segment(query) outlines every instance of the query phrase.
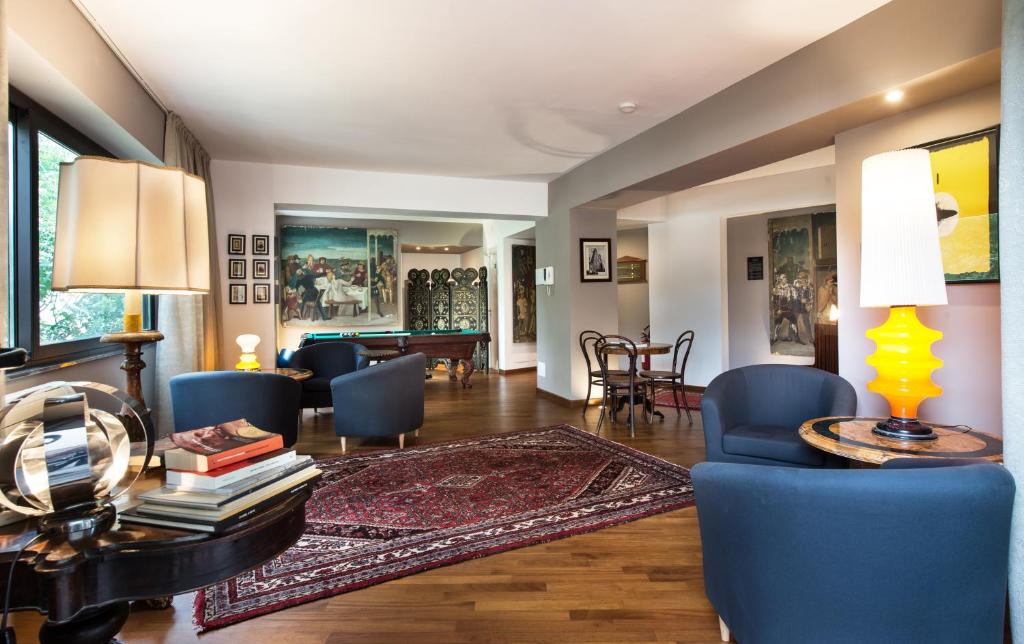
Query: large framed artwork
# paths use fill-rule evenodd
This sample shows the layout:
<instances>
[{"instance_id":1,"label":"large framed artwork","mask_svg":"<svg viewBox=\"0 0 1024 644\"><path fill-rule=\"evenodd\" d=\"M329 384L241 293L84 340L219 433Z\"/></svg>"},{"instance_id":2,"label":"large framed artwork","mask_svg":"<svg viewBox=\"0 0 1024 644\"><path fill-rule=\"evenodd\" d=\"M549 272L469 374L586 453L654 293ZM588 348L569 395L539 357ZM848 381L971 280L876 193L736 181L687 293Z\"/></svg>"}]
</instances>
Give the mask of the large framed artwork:
<instances>
[{"instance_id":1,"label":"large framed artwork","mask_svg":"<svg viewBox=\"0 0 1024 644\"><path fill-rule=\"evenodd\" d=\"M612 282L613 261L611 259L611 238L580 238L580 274L582 282Z\"/></svg>"},{"instance_id":2,"label":"large framed artwork","mask_svg":"<svg viewBox=\"0 0 1024 644\"><path fill-rule=\"evenodd\" d=\"M814 324L819 323L834 323L834 307L838 307L838 282L836 266L836 225L833 211L768 219L769 247L769 275L770 341L772 354L806 357L814 357Z\"/></svg>"},{"instance_id":3,"label":"large framed artwork","mask_svg":"<svg viewBox=\"0 0 1024 644\"><path fill-rule=\"evenodd\" d=\"M999 126L922 145L930 152L936 203L936 212L946 283L989 282L999 281L998 186Z\"/></svg>"},{"instance_id":4,"label":"large framed artwork","mask_svg":"<svg viewBox=\"0 0 1024 644\"><path fill-rule=\"evenodd\" d=\"M281 258L281 321L283 325L341 328L353 326L400 326L399 293L398 239L397 230L312 226L282 226L280 234Z\"/></svg>"},{"instance_id":5,"label":"large framed artwork","mask_svg":"<svg viewBox=\"0 0 1024 644\"><path fill-rule=\"evenodd\" d=\"M536 263L534 246L526 245L511 245L512 259L511 266L512 270L513 322L513 343L525 343L536 342L536 294L535 273Z\"/></svg>"}]
</instances>

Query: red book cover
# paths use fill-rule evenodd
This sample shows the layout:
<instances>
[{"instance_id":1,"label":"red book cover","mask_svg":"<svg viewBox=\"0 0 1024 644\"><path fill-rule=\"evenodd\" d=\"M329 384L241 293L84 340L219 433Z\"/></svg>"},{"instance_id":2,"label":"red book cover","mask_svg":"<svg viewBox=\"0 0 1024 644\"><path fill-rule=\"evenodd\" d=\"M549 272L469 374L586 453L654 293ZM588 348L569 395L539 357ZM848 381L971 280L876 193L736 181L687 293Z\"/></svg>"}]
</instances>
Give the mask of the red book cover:
<instances>
[{"instance_id":1,"label":"red book cover","mask_svg":"<svg viewBox=\"0 0 1024 644\"><path fill-rule=\"evenodd\" d=\"M170 439L181 449L169 450L165 455L165 463L168 468L205 472L246 460L271 451L283 448L283 439L281 435L264 431L253 426L243 419L204 428L172 434Z\"/></svg>"}]
</instances>

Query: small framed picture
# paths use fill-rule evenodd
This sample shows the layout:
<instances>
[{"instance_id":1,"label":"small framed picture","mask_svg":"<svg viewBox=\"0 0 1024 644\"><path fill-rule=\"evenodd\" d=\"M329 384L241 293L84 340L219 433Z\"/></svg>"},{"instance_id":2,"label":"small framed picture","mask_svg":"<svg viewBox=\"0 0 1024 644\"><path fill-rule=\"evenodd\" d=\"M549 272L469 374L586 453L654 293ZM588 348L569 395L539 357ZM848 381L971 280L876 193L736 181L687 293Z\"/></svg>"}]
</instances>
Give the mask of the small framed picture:
<instances>
[{"instance_id":1,"label":"small framed picture","mask_svg":"<svg viewBox=\"0 0 1024 644\"><path fill-rule=\"evenodd\" d=\"M270 255L270 235L252 235L252 254L257 255Z\"/></svg>"},{"instance_id":2,"label":"small framed picture","mask_svg":"<svg viewBox=\"0 0 1024 644\"><path fill-rule=\"evenodd\" d=\"M580 238L580 274L582 282L612 282L611 238Z\"/></svg>"},{"instance_id":3,"label":"small framed picture","mask_svg":"<svg viewBox=\"0 0 1024 644\"><path fill-rule=\"evenodd\" d=\"M262 259L253 259L253 279L270 279L270 260ZM255 251L255 243L254 245L254 253Z\"/></svg>"},{"instance_id":4,"label":"small framed picture","mask_svg":"<svg viewBox=\"0 0 1024 644\"><path fill-rule=\"evenodd\" d=\"M253 283L253 299L254 303L270 303L270 283Z\"/></svg>"},{"instance_id":5,"label":"small framed picture","mask_svg":"<svg viewBox=\"0 0 1024 644\"><path fill-rule=\"evenodd\" d=\"M247 288L245 283L238 284L234 283L229 284L229 304L247 304Z\"/></svg>"},{"instance_id":6,"label":"small framed picture","mask_svg":"<svg viewBox=\"0 0 1024 644\"><path fill-rule=\"evenodd\" d=\"M246 236L241 234L228 234L228 254L233 255L246 255Z\"/></svg>"},{"instance_id":7,"label":"small framed picture","mask_svg":"<svg viewBox=\"0 0 1024 644\"><path fill-rule=\"evenodd\" d=\"M229 279L236 280L242 280L246 279L246 261L243 259L229 259Z\"/></svg>"}]
</instances>

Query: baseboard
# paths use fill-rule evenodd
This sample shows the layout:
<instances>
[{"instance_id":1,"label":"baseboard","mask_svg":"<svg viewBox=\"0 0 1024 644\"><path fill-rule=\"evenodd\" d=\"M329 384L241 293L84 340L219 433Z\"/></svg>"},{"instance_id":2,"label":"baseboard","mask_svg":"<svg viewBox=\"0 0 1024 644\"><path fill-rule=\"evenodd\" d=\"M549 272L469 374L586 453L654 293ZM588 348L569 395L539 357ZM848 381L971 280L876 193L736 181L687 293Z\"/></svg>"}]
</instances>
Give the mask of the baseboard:
<instances>
[{"instance_id":1,"label":"baseboard","mask_svg":"<svg viewBox=\"0 0 1024 644\"><path fill-rule=\"evenodd\" d=\"M554 402L565 407L574 408L582 408L584 405L585 399L578 399L572 400L542 389L538 387L536 390L538 396ZM600 398L591 398L591 404L600 404Z\"/></svg>"},{"instance_id":2,"label":"baseboard","mask_svg":"<svg viewBox=\"0 0 1024 644\"><path fill-rule=\"evenodd\" d=\"M529 372L536 372L536 366L527 366L529 367L524 367L509 369L497 369L498 373L502 375L508 375Z\"/></svg>"}]
</instances>

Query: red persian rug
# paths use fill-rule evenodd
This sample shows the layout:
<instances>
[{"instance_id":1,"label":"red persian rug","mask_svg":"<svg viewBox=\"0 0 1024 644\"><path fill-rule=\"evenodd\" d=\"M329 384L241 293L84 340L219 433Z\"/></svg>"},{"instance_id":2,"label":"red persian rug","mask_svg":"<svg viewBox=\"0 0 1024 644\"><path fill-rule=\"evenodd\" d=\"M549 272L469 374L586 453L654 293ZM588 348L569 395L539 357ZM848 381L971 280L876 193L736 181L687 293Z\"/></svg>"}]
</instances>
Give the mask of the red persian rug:
<instances>
[{"instance_id":1,"label":"red persian rug","mask_svg":"<svg viewBox=\"0 0 1024 644\"><path fill-rule=\"evenodd\" d=\"M307 528L302 538L287 552L256 569L198 592L193 619L202 632L289 607L465 560L586 532L693 505L694 498L688 469L566 425L521 432L467 439L403 450L351 455L318 460L324 475L307 508Z\"/></svg>"},{"instance_id":2,"label":"red persian rug","mask_svg":"<svg viewBox=\"0 0 1024 644\"><path fill-rule=\"evenodd\" d=\"M655 406L675 408L675 403L671 391L659 391L655 398ZM703 393L694 391L687 391L685 395L691 411L691 413L695 411L699 412ZM680 409L684 414L682 396L678 394Z\"/></svg>"}]
</instances>

